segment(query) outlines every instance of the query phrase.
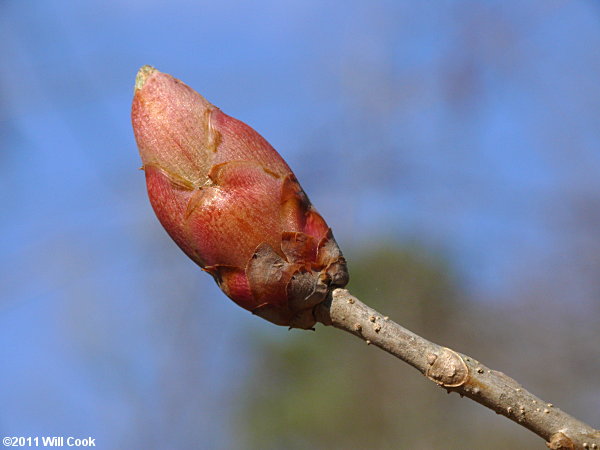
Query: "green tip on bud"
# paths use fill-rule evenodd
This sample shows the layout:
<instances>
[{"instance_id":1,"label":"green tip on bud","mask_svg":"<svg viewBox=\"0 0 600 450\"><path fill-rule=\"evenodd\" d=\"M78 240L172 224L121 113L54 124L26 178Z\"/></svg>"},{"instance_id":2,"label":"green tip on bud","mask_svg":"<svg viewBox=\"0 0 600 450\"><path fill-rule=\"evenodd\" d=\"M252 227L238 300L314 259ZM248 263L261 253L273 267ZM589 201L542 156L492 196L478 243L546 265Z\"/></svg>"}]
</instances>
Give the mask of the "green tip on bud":
<instances>
[{"instance_id":1,"label":"green tip on bud","mask_svg":"<svg viewBox=\"0 0 600 450\"><path fill-rule=\"evenodd\" d=\"M157 71L155 68L149 65L143 65L139 70L136 76L135 85L135 90L137 90L141 89L150 75Z\"/></svg>"}]
</instances>

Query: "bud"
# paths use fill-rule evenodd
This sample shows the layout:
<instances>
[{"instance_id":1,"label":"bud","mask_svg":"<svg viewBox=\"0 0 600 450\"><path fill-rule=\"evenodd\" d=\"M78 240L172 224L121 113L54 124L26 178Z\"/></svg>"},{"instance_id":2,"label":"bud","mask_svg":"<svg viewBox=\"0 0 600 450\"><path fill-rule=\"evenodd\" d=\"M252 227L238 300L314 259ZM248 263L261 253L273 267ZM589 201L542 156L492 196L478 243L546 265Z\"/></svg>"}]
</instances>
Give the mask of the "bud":
<instances>
[{"instance_id":1,"label":"bud","mask_svg":"<svg viewBox=\"0 0 600 450\"><path fill-rule=\"evenodd\" d=\"M150 202L160 222L179 247L216 280L223 292L240 306L276 324L307 329L315 324L314 307L324 301L330 289L345 286L348 280L345 260L325 221L313 207L288 165L268 142L249 126L225 114L184 83L149 66L143 66L137 74L132 110L133 129L143 163Z\"/></svg>"}]
</instances>

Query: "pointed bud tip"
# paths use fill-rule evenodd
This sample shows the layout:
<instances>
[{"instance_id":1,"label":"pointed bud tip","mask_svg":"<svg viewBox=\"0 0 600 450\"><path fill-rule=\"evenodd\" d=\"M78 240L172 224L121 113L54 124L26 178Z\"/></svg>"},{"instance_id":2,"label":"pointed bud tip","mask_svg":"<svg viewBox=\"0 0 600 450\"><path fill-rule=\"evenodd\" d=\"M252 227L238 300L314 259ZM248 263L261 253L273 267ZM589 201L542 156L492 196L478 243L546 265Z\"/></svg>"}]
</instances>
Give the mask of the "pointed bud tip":
<instances>
[{"instance_id":1,"label":"pointed bud tip","mask_svg":"<svg viewBox=\"0 0 600 450\"><path fill-rule=\"evenodd\" d=\"M135 85L135 89L136 91L142 88L146 81L154 72L159 72L155 68L149 65L143 65L139 70L136 76Z\"/></svg>"}]
</instances>

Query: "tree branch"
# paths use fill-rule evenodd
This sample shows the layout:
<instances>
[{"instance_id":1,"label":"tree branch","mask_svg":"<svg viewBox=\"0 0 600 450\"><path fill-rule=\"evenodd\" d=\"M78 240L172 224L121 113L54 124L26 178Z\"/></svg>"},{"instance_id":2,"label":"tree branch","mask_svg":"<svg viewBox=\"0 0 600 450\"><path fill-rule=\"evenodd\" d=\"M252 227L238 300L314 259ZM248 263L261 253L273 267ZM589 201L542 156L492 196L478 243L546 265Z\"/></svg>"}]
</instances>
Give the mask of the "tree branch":
<instances>
[{"instance_id":1,"label":"tree branch","mask_svg":"<svg viewBox=\"0 0 600 450\"><path fill-rule=\"evenodd\" d=\"M344 289L335 289L326 302L320 305L316 311L317 320L325 325L330 325L348 332L384 350L411 365L432 381L450 392L454 391L483 405L527 428L546 440L550 449L600 449L600 432L530 393L514 380L501 372L490 369L472 358L431 342L402 327L363 303Z\"/></svg>"}]
</instances>

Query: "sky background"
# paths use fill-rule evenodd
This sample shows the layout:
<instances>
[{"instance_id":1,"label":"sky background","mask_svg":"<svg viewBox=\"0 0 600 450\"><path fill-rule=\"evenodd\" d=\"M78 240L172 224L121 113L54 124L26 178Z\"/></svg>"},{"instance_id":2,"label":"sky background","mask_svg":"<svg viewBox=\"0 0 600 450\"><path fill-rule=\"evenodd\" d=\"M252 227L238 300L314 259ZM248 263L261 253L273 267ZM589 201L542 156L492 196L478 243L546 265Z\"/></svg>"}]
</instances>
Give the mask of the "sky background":
<instances>
[{"instance_id":1,"label":"sky background","mask_svg":"<svg viewBox=\"0 0 600 450\"><path fill-rule=\"evenodd\" d=\"M253 126L284 156L333 230L341 247L350 257L381 241L416 242L446 258L472 304L519 310L524 298L545 297L548 303L531 303L532 318L541 310L555 321L567 317L559 336L571 336L582 316L597 321L600 312L600 221L600 7L593 1L532 0L476 1L234 1L0 0L0 201L0 374L0 434L21 436L66 435L95 438L108 448L176 448L200 438L206 448L231 448L231 413L253 357L247 337L263 332L273 339L285 339L288 333L249 315L224 297L206 274L184 257L160 227L150 207L129 118L135 73L147 63L184 81L225 112ZM600 384L589 383L574 415L599 425ZM588 327L580 338L598 342L600 334ZM589 366L599 370L597 351Z\"/></svg>"}]
</instances>

